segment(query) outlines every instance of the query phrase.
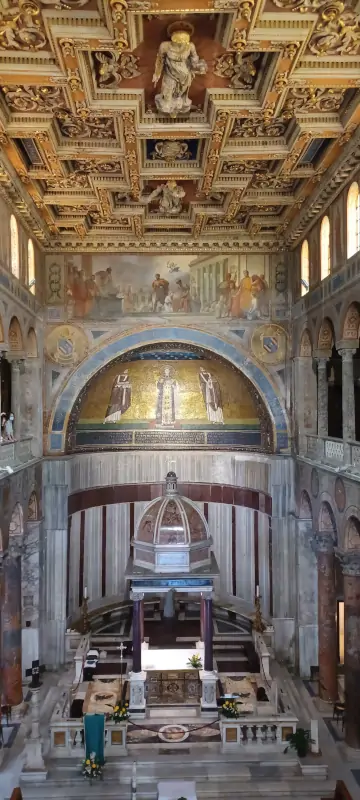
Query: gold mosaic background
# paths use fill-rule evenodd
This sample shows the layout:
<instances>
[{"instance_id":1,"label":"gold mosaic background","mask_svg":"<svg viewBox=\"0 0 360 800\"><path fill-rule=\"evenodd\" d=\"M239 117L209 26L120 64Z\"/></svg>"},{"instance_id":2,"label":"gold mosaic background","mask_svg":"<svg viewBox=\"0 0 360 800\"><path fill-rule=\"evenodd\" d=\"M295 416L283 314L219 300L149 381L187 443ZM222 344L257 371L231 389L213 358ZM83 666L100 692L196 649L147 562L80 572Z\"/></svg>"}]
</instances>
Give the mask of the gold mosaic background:
<instances>
[{"instance_id":1,"label":"gold mosaic background","mask_svg":"<svg viewBox=\"0 0 360 800\"><path fill-rule=\"evenodd\" d=\"M157 381L161 378L166 367L170 368L172 376L179 384L178 421L207 424L208 420L199 382L199 370L202 366L218 379L221 389L224 423L228 425L234 424L247 426L259 424L258 414L244 379L241 375L222 363L209 360L198 360L194 361L180 360L155 360L148 361L138 361L111 365L91 386L81 409L78 421L80 425L103 423L110 397L115 376L128 368L132 389L132 400L130 408L124 413L118 425L134 422L155 421L157 393Z\"/></svg>"}]
</instances>

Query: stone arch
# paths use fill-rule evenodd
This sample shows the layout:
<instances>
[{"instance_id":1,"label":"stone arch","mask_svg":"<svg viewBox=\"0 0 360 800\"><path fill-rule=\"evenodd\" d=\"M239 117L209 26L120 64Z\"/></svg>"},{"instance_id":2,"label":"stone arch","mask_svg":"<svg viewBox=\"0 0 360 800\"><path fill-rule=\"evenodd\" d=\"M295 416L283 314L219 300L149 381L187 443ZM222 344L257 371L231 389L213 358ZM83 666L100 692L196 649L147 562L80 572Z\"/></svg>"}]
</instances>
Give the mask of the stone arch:
<instances>
[{"instance_id":1,"label":"stone arch","mask_svg":"<svg viewBox=\"0 0 360 800\"><path fill-rule=\"evenodd\" d=\"M37 358L38 354L37 337L34 328L30 327L27 335L26 342L26 353L27 357L32 358Z\"/></svg>"},{"instance_id":2,"label":"stone arch","mask_svg":"<svg viewBox=\"0 0 360 800\"><path fill-rule=\"evenodd\" d=\"M319 532L331 533L335 544L337 544L337 529L334 511L329 501L324 499L323 498L320 505L318 517L318 528Z\"/></svg>"},{"instance_id":3,"label":"stone arch","mask_svg":"<svg viewBox=\"0 0 360 800\"><path fill-rule=\"evenodd\" d=\"M360 520L358 516L351 514L348 518L345 525L344 532L343 542L345 551L354 550L360 550Z\"/></svg>"},{"instance_id":4,"label":"stone arch","mask_svg":"<svg viewBox=\"0 0 360 800\"><path fill-rule=\"evenodd\" d=\"M39 513L39 507L38 498L35 490L33 490L30 495L28 503L28 510L27 517L28 521L33 521L38 519Z\"/></svg>"},{"instance_id":5,"label":"stone arch","mask_svg":"<svg viewBox=\"0 0 360 800\"><path fill-rule=\"evenodd\" d=\"M94 352L72 372L55 401L50 416L48 447L48 453L59 453L65 450L66 433L69 420L69 413L77 401L84 387L97 372L120 355L137 348L156 343L177 342L201 347L219 356L240 370L251 382L268 412L272 424L274 447L274 452L288 452L289 444L289 421L282 401L270 375L236 345L211 333L199 329L159 327L119 335L102 345L100 349Z\"/></svg>"},{"instance_id":6,"label":"stone arch","mask_svg":"<svg viewBox=\"0 0 360 800\"><path fill-rule=\"evenodd\" d=\"M322 321L318 334L317 347L320 350L324 350L331 351L335 340L334 327L332 322L329 317L325 317Z\"/></svg>"},{"instance_id":7,"label":"stone arch","mask_svg":"<svg viewBox=\"0 0 360 800\"><path fill-rule=\"evenodd\" d=\"M312 519L313 517L311 502L309 494L306 490L302 490L300 497L299 508L299 519Z\"/></svg>"},{"instance_id":8,"label":"stone arch","mask_svg":"<svg viewBox=\"0 0 360 800\"><path fill-rule=\"evenodd\" d=\"M23 510L21 505L18 501L13 509L12 516L10 521L9 530L9 538L12 536L22 536L24 531L23 514Z\"/></svg>"},{"instance_id":9,"label":"stone arch","mask_svg":"<svg viewBox=\"0 0 360 800\"><path fill-rule=\"evenodd\" d=\"M22 332L20 324L18 318L15 316L13 316L10 322L8 334L9 348L10 352L22 352L24 349L24 344Z\"/></svg>"},{"instance_id":10,"label":"stone arch","mask_svg":"<svg viewBox=\"0 0 360 800\"><path fill-rule=\"evenodd\" d=\"M360 320L360 305L358 302L354 301L347 307L346 311L341 329L341 338L345 340L359 340Z\"/></svg>"},{"instance_id":11,"label":"stone arch","mask_svg":"<svg viewBox=\"0 0 360 800\"><path fill-rule=\"evenodd\" d=\"M308 328L305 328L301 336L299 353L300 357L311 357L312 355L313 347L311 334Z\"/></svg>"}]
</instances>

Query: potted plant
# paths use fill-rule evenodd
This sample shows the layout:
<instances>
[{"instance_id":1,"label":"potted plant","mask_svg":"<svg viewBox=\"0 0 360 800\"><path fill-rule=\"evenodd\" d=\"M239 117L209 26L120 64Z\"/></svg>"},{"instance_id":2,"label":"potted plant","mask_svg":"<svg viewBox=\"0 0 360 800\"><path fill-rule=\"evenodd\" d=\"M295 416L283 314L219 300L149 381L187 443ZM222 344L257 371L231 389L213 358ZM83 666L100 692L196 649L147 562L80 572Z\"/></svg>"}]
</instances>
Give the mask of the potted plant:
<instances>
[{"instance_id":1,"label":"potted plant","mask_svg":"<svg viewBox=\"0 0 360 800\"><path fill-rule=\"evenodd\" d=\"M308 754L312 741L310 731L302 728L297 728L295 732L291 734L287 737L288 745L285 749L284 754L290 749L296 750L297 753L300 758L304 758Z\"/></svg>"},{"instance_id":2,"label":"potted plant","mask_svg":"<svg viewBox=\"0 0 360 800\"><path fill-rule=\"evenodd\" d=\"M196 654L194 654L189 658L188 662L188 666L195 669L202 669L202 661L200 655Z\"/></svg>"},{"instance_id":3,"label":"potted plant","mask_svg":"<svg viewBox=\"0 0 360 800\"><path fill-rule=\"evenodd\" d=\"M109 720L117 724L121 722L127 721L129 718L128 703L126 703L122 706L116 705L114 708L113 713L109 715Z\"/></svg>"},{"instance_id":4,"label":"potted plant","mask_svg":"<svg viewBox=\"0 0 360 800\"><path fill-rule=\"evenodd\" d=\"M230 719L237 719L240 715L238 710L237 703L233 700L226 700L224 704L221 706L220 711L223 716Z\"/></svg>"},{"instance_id":5,"label":"potted plant","mask_svg":"<svg viewBox=\"0 0 360 800\"><path fill-rule=\"evenodd\" d=\"M95 752L92 752L89 758L84 760L82 763L82 775L86 778L90 780L98 778L102 778L102 767L97 759Z\"/></svg>"}]
</instances>

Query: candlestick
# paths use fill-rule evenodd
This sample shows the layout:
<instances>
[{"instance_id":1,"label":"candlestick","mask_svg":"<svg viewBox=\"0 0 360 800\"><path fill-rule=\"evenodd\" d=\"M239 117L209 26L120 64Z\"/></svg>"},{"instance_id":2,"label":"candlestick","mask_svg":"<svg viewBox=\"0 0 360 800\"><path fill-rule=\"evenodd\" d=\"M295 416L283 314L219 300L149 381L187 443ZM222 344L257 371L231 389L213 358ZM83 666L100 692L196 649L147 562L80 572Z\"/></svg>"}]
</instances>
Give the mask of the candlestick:
<instances>
[{"instance_id":1,"label":"candlestick","mask_svg":"<svg viewBox=\"0 0 360 800\"><path fill-rule=\"evenodd\" d=\"M258 598L260 595L259 589L259 585L256 585L256 597Z\"/></svg>"},{"instance_id":2,"label":"candlestick","mask_svg":"<svg viewBox=\"0 0 360 800\"><path fill-rule=\"evenodd\" d=\"M88 595L87 585L86 587L85 585L83 593L83 598L86 599L87 599Z\"/></svg>"}]
</instances>

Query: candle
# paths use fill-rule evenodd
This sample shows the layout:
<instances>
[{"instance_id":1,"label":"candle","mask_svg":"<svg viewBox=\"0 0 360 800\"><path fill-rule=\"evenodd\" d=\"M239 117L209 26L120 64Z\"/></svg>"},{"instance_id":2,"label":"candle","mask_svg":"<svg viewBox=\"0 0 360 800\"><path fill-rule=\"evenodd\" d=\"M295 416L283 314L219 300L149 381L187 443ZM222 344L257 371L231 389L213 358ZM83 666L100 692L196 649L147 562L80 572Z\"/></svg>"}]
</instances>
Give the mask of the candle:
<instances>
[{"instance_id":1,"label":"candle","mask_svg":"<svg viewBox=\"0 0 360 800\"><path fill-rule=\"evenodd\" d=\"M83 598L86 599L87 599L88 595L87 586L84 587Z\"/></svg>"},{"instance_id":2,"label":"candle","mask_svg":"<svg viewBox=\"0 0 360 800\"><path fill-rule=\"evenodd\" d=\"M257 585L256 588L256 598L259 598L259 585Z\"/></svg>"}]
</instances>

